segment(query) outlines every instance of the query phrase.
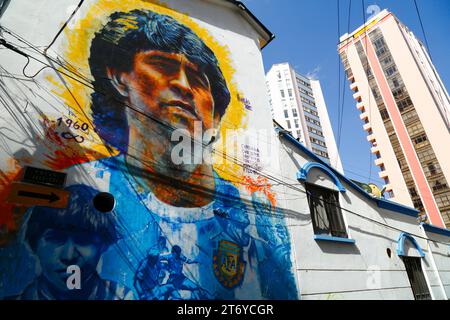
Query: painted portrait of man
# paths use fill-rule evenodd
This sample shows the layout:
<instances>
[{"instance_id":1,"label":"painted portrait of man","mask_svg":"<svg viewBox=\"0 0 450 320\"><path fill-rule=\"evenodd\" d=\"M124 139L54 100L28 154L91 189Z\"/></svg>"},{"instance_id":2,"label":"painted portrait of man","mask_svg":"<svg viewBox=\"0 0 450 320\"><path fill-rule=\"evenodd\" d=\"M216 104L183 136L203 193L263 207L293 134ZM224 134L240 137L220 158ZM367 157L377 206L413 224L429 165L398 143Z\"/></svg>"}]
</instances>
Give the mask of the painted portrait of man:
<instances>
[{"instance_id":1,"label":"painted portrait of man","mask_svg":"<svg viewBox=\"0 0 450 320\"><path fill-rule=\"evenodd\" d=\"M87 109L95 132L110 152L103 158L76 164L67 169L67 190L71 195L67 208L59 209L44 207L32 207L23 242L30 248L32 256L39 262L41 270L27 285L10 285L7 296L16 293L23 299L127 299L158 300L201 299L296 299L298 295L291 265L289 236L282 215L275 214L263 192L259 197L243 196L243 188L220 175L214 162L203 159L204 155L213 155L222 127L230 125L225 119L232 106L234 87L212 40L180 15L154 5L155 9L112 10L90 34L86 59L92 79L93 90L88 93ZM180 144L178 132L188 137L189 144L201 147L202 155L189 161L176 161L173 150ZM98 212L92 196L100 192L110 194L115 203L110 213ZM67 268L74 265L81 269L81 290L67 290ZM116 231L120 225L120 238Z\"/></svg>"},{"instance_id":2,"label":"painted portrait of man","mask_svg":"<svg viewBox=\"0 0 450 320\"><path fill-rule=\"evenodd\" d=\"M179 207L200 206L212 201L208 191L215 188L212 166L204 162L175 164L172 151L178 141L172 141L172 135L176 129L186 130L193 138L196 123L203 132L217 130L230 101L230 93L214 53L205 45L203 41L188 28L170 17L152 12L135 10L128 13L114 13L105 27L97 34L92 42L89 62L96 90L92 97L92 115L99 134L105 141L125 154L126 163L135 168L149 173L156 178L176 177L178 181L205 189L203 193L198 196L188 190L180 189L178 185L168 183L164 185L152 183L147 179L143 184L146 188L155 189L159 199L166 203ZM205 148L209 141L195 141Z\"/></svg>"},{"instance_id":3,"label":"painted portrait of man","mask_svg":"<svg viewBox=\"0 0 450 320\"><path fill-rule=\"evenodd\" d=\"M126 229L125 237L104 254L104 273L110 277L123 279L125 285L135 288L142 299L234 299L255 297L281 299L296 299L296 289L289 262L290 243L272 243L263 239L269 239L268 233L281 231L286 237L287 229L278 223L278 229L267 227L275 223L269 212L263 212L258 205L251 202L244 203L237 187L219 176L209 161L173 162L173 149L179 141L173 141L172 134L180 129L193 137L198 127L213 134L200 141L194 141L210 152L230 102L230 92L216 56L200 37L189 28L170 16L147 10L133 10L128 12L115 12L95 35L90 46L89 64L94 81L91 112L96 131L105 142L119 151L119 155L110 157L82 166L91 168L97 177L108 177L108 190L117 200L115 211ZM265 279L274 266L282 270L274 279ZM264 227L251 227L251 214ZM171 248L171 253L166 252L160 247L161 240ZM267 254L272 248L281 248L282 254ZM165 268L170 275L165 278L161 273Z\"/></svg>"},{"instance_id":4,"label":"painted portrait of man","mask_svg":"<svg viewBox=\"0 0 450 320\"><path fill-rule=\"evenodd\" d=\"M7 299L28 300L128 300L133 299L132 291L113 281L102 279L98 273L97 269L101 256L119 237L117 222L112 214L100 212L95 208L92 201L98 191L84 185L74 185L65 189L71 193L67 208L61 209L37 206L30 209L29 216L24 226L24 240L37 260L40 267L40 271L31 283L20 294ZM68 278L75 274L75 278L73 282Z\"/></svg>"}]
</instances>

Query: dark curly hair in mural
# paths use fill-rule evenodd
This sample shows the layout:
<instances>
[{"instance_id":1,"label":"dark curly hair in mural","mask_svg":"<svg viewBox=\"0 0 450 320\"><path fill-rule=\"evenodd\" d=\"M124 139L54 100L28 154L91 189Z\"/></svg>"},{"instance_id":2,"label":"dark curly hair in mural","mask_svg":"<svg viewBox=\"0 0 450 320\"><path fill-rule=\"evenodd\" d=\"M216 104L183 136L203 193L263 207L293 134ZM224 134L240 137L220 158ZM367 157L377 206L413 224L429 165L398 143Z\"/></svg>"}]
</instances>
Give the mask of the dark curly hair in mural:
<instances>
[{"instance_id":1,"label":"dark curly hair in mural","mask_svg":"<svg viewBox=\"0 0 450 320\"><path fill-rule=\"evenodd\" d=\"M131 70L136 53L149 50L158 50L170 53L179 53L185 55L191 62L195 63L208 78L211 85L211 92L214 100L215 112L222 118L230 101L230 94L223 75L218 65L218 61L212 50L189 28L181 24L171 17L150 11L134 10L129 12L116 12L111 15L108 22L100 31L96 33L91 45L89 63L94 80L94 92L92 96L92 114L97 131L104 140L121 151L126 151L128 144L128 128L125 113L125 106L121 102L123 98L119 94L114 88L107 76L107 67L111 67L120 72L126 72Z\"/></svg>"}]
</instances>

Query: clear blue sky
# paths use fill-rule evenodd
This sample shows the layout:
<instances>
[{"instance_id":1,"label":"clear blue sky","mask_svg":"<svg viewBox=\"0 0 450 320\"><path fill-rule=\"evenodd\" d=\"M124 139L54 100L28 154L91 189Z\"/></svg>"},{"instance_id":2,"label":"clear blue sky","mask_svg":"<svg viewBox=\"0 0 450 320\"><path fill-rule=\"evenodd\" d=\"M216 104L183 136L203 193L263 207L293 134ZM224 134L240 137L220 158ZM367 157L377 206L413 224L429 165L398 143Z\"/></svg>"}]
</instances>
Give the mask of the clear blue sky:
<instances>
[{"instance_id":1,"label":"clear blue sky","mask_svg":"<svg viewBox=\"0 0 450 320\"><path fill-rule=\"evenodd\" d=\"M275 40L262 51L266 72L274 63L289 62L299 73L314 75L321 83L334 131L337 137L338 117L338 68L339 58L337 53L338 33L337 6L338 0L243 0L246 5L276 36ZM345 95L344 116L341 143L341 156L347 176L362 181L371 181L383 186L378 174L379 170L373 163L370 152L370 146L366 138L366 133L362 128L362 122L346 80L345 84ZM434 63L448 91L450 88L450 0L417 0ZM388 8L425 43L413 0L383 0L375 1L365 0L365 6L377 5L382 9ZM363 24L362 0L352 0L352 8L350 18L350 32ZM340 16L341 34L347 32L349 0L340 0Z\"/></svg>"}]
</instances>

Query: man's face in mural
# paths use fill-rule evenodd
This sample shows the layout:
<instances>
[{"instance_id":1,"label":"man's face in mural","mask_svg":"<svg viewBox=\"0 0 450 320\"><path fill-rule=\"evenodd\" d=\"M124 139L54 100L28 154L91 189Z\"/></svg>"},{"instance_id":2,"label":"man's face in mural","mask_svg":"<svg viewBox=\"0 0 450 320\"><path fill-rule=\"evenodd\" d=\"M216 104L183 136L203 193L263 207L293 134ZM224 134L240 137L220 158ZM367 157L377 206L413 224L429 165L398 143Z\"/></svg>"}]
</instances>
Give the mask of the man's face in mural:
<instances>
[{"instance_id":1,"label":"man's face in mural","mask_svg":"<svg viewBox=\"0 0 450 320\"><path fill-rule=\"evenodd\" d=\"M169 53L158 50L150 50L137 53L134 57L133 66L130 72L115 73L114 69L109 69L108 72L120 94L127 98L130 104L146 114L150 115L168 124L171 128L158 125L152 120L138 115L134 112L129 114L128 119L130 127L130 144L134 141L145 143L143 147L158 144L155 140L150 138L156 134L161 138L165 136L170 140L172 129L186 129L194 136L194 121L200 121L203 130L215 128L219 121L218 116L214 116L214 102L208 77L200 69L196 64L188 60L185 55L178 53ZM161 147L167 147L166 140L165 145Z\"/></svg>"},{"instance_id":2,"label":"man's face in mural","mask_svg":"<svg viewBox=\"0 0 450 320\"><path fill-rule=\"evenodd\" d=\"M56 288L63 291L68 290L66 282L68 277L72 274L67 274L67 268L72 265L77 265L81 271L81 280L83 289L83 284L95 271L101 255L103 246L100 237L92 233L80 232L74 232L63 230L47 229L42 235L37 244L36 253L39 259L42 269L43 276Z\"/></svg>"}]
</instances>

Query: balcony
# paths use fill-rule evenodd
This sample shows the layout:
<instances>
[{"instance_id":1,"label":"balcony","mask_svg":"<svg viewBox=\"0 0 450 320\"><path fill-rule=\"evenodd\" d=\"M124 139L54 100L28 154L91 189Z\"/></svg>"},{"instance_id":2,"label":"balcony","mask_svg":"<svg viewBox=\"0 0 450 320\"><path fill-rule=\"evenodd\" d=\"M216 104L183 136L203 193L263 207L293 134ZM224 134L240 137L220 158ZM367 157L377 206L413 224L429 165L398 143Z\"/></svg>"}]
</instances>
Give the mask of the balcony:
<instances>
[{"instance_id":1,"label":"balcony","mask_svg":"<svg viewBox=\"0 0 450 320\"><path fill-rule=\"evenodd\" d=\"M360 115L360 119L364 121L366 119L368 119L368 112L364 111L366 112L361 113Z\"/></svg>"},{"instance_id":2,"label":"balcony","mask_svg":"<svg viewBox=\"0 0 450 320\"><path fill-rule=\"evenodd\" d=\"M384 162L383 158L378 158L377 160L376 158L374 162L376 166L380 166L384 164Z\"/></svg>"},{"instance_id":3,"label":"balcony","mask_svg":"<svg viewBox=\"0 0 450 320\"><path fill-rule=\"evenodd\" d=\"M353 73L348 74L347 72L347 77L350 82L353 82L355 79Z\"/></svg>"},{"instance_id":4,"label":"balcony","mask_svg":"<svg viewBox=\"0 0 450 320\"><path fill-rule=\"evenodd\" d=\"M376 154L377 152L381 152L380 151L378 146L375 146L371 147L371 153Z\"/></svg>"},{"instance_id":5,"label":"balcony","mask_svg":"<svg viewBox=\"0 0 450 320\"><path fill-rule=\"evenodd\" d=\"M366 131L368 131L372 129L371 123L367 123L363 125L363 129Z\"/></svg>"},{"instance_id":6,"label":"balcony","mask_svg":"<svg viewBox=\"0 0 450 320\"><path fill-rule=\"evenodd\" d=\"M358 86L357 82L354 82L350 84L350 89L353 91L357 92L358 90Z\"/></svg>"},{"instance_id":7,"label":"balcony","mask_svg":"<svg viewBox=\"0 0 450 320\"><path fill-rule=\"evenodd\" d=\"M386 170L382 171L379 172L379 177L382 179L384 179L388 177L388 174Z\"/></svg>"},{"instance_id":8,"label":"balcony","mask_svg":"<svg viewBox=\"0 0 450 320\"><path fill-rule=\"evenodd\" d=\"M367 136L367 140L370 142L372 142L376 141L375 135L373 134Z\"/></svg>"},{"instance_id":9,"label":"balcony","mask_svg":"<svg viewBox=\"0 0 450 320\"><path fill-rule=\"evenodd\" d=\"M358 102L356 105L357 109L359 110L363 110L364 108L364 104L362 102Z\"/></svg>"},{"instance_id":10,"label":"balcony","mask_svg":"<svg viewBox=\"0 0 450 320\"><path fill-rule=\"evenodd\" d=\"M358 92L355 92L353 95L353 97L356 101L361 102L361 94L358 90Z\"/></svg>"},{"instance_id":11,"label":"balcony","mask_svg":"<svg viewBox=\"0 0 450 320\"><path fill-rule=\"evenodd\" d=\"M388 184L384 186L386 187L385 192L389 192L393 191L393 189L392 184Z\"/></svg>"}]
</instances>

